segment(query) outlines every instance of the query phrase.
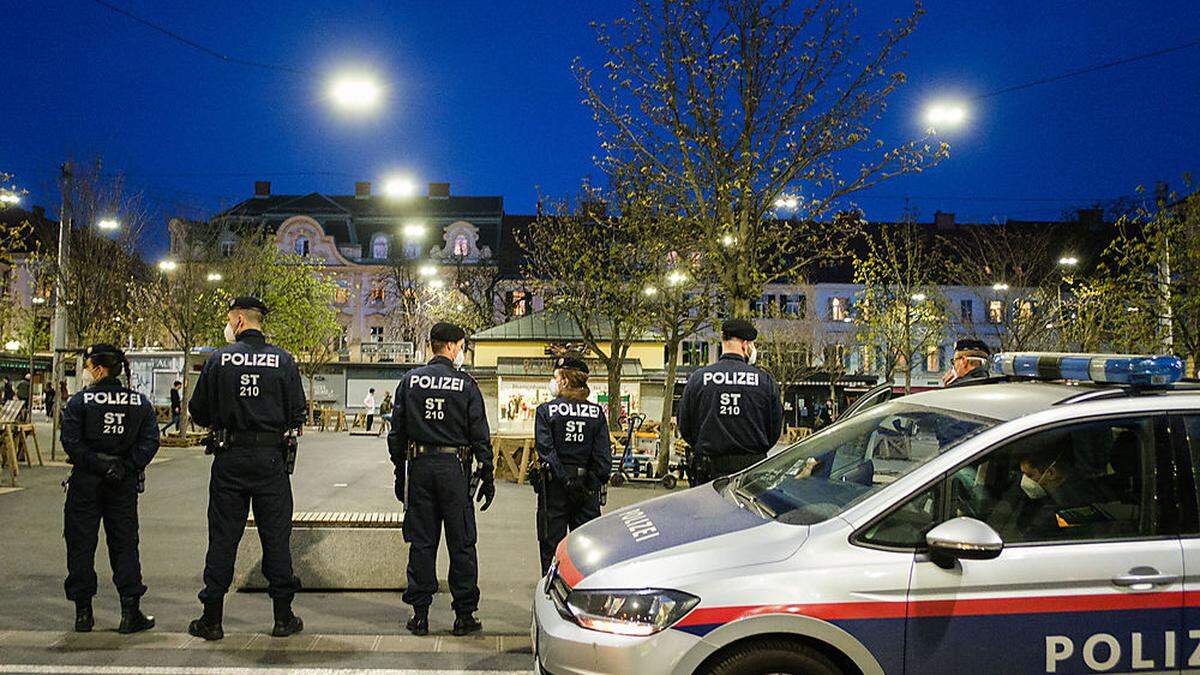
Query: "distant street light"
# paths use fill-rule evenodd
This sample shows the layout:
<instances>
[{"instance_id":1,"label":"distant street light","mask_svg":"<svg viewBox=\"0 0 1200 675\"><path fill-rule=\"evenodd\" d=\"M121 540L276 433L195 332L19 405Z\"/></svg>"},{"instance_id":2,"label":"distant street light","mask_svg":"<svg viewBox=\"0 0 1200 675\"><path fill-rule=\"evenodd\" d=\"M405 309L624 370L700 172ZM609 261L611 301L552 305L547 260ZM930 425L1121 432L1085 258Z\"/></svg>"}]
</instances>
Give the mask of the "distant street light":
<instances>
[{"instance_id":1,"label":"distant street light","mask_svg":"<svg viewBox=\"0 0 1200 675\"><path fill-rule=\"evenodd\" d=\"M1076 257L1070 256L1063 256L1058 261L1058 265L1066 267L1073 267L1077 265L1079 261Z\"/></svg>"},{"instance_id":2,"label":"distant street light","mask_svg":"<svg viewBox=\"0 0 1200 675\"><path fill-rule=\"evenodd\" d=\"M799 207L799 199L794 196L782 195L774 201L774 207L783 209L794 210Z\"/></svg>"},{"instance_id":3,"label":"distant street light","mask_svg":"<svg viewBox=\"0 0 1200 675\"><path fill-rule=\"evenodd\" d=\"M113 231L120 228L120 223L116 219L110 218L105 218L97 221L97 228L104 231Z\"/></svg>"},{"instance_id":4,"label":"distant street light","mask_svg":"<svg viewBox=\"0 0 1200 675\"><path fill-rule=\"evenodd\" d=\"M20 203L21 199L19 195L10 193L2 193L0 196L0 203L9 204L14 205Z\"/></svg>"},{"instance_id":5,"label":"distant street light","mask_svg":"<svg viewBox=\"0 0 1200 675\"><path fill-rule=\"evenodd\" d=\"M10 352L14 352L20 349L21 345L20 341L14 340L10 340L4 344L6 350Z\"/></svg>"},{"instance_id":6,"label":"distant street light","mask_svg":"<svg viewBox=\"0 0 1200 675\"><path fill-rule=\"evenodd\" d=\"M671 286L676 286L682 283L687 279L687 275L683 271L675 270L668 275L668 281Z\"/></svg>"},{"instance_id":7,"label":"distant street light","mask_svg":"<svg viewBox=\"0 0 1200 675\"><path fill-rule=\"evenodd\" d=\"M916 293L911 296L912 300L919 303L924 302L927 298L926 294L922 293Z\"/></svg>"},{"instance_id":8,"label":"distant street light","mask_svg":"<svg viewBox=\"0 0 1200 675\"><path fill-rule=\"evenodd\" d=\"M437 272L437 268L433 265L429 264L426 264L419 267L418 272L420 276L425 277L430 277L434 276Z\"/></svg>"},{"instance_id":9,"label":"distant street light","mask_svg":"<svg viewBox=\"0 0 1200 675\"><path fill-rule=\"evenodd\" d=\"M163 260L158 263L158 269L163 272L168 273L175 271L179 265L176 261L167 259L169 260Z\"/></svg>"},{"instance_id":10,"label":"distant street light","mask_svg":"<svg viewBox=\"0 0 1200 675\"><path fill-rule=\"evenodd\" d=\"M408 198L416 195L417 187L415 181L408 177L392 177L385 180L384 187L384 191L385 195L391 198Z\"/></svg>"},{"instance_id":11,"label":"distant street light","mask_svg":"<svg viewBox=\"0 0 1200 675\"><path fill-rule=\"evenodd\" d=\"M417 239L421 238L425 235L426 229L423 224L415 223L405 225L402 229L402 233L405 239Z\"/></svg>"},{"instance_id":12,"label":"distant street light","mask_svg":"<svg viewBox=\"0 0 1200 675\"><path fill-rule=\"evenodd\" d=\"M223 280L223 275L216 272L212 272L207 275L206 279L210 282L218 282Z\"/></svg>"},{"instance_id":13,"label":"distant street light","mask_svg":"<svg viewBox=\"0 0 1200 675\"><path fill-rule=\"evenodd\" d=\"M996 283L992 285L992 289L996 291L1006 291L1010 288L1008 284L1004 283Z\"/></svg>"},{"instance_id":14,"label":"distant street light","mask_svg":"<svg viewBox=\"0 0 1200 675\"><path fill-rule=\"evenodd\" d=\"M46 298L40 296L36 296L31 299L31 303L37 305L42 305L46 303Z\"/></svg>"},{"instance_id":15,"label":"distant street light","mask_svg":"<svg viewBox=\"0 0 1200 675\"><path fill-rule=\"evenodd\" d=\"M378 82L369 75L361 74L345 74L335 78L331 85L329 92L332 99L340 107L346 110L356 112L364 112L374 109L379 103L382 97L382 89Z\"/></svg>"},{"instance_id":16,"label":"distant street light","mask_svg":"<svg viewBox=\"0 0 1200 675\"><path fill-rule=\"evenodd\" d=\"M731 247L737 242L733 235L729 234L722 235L721 241L722 245L726 247Z\"/></svg>"},{"instance_id":17,"label":"distant street light","mask_svg":"<svg viewBox=\"0 0 1200 675\"><path fill-rule=\"evenodd\" d=\"M649 297L652 297L658 294L658 290L655 286L648 286L643 289L643 294Z\"/></svg>"},{"instance_id":18,"label":"distant street light","mask_svg":"<svg viewBox=\"0 0 1200 675\"><path fill-rule=\"evenodd\" d=\"M944 127L957 127L964 123L966 116L966 109L959 103L943 103L931 104L927 109L925 115L926 122L933 128Z\"/></svg>"}]
</instances>

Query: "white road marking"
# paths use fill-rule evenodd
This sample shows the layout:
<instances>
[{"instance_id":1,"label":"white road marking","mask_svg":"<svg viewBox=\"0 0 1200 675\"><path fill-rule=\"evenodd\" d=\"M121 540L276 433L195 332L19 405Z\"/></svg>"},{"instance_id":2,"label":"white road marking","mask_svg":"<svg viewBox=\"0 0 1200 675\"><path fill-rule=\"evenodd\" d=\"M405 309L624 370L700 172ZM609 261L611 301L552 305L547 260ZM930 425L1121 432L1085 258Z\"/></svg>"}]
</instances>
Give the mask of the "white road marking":
<instances>
[{"instance_id":1,"label":"white road marking","mask_svg":"<svg viewBox=\"0 0 1200 675\"><path fill-rule=\"evenodd\" d=\"M332 487L339 488L343 488L348 487L348 483L336 483L332 485L334 486Z\"/></svg>"}]
</instances>

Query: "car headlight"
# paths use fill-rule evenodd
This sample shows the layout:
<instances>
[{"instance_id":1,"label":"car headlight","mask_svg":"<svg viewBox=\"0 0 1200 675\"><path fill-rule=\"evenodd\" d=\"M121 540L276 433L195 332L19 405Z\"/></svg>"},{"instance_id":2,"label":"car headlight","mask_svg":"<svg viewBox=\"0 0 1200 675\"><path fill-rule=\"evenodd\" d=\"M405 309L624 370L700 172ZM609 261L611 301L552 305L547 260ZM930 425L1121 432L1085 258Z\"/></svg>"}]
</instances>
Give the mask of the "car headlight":
<instances>
[{"instance_id":1,"label":"car headlight","mask_svg":"<svg viewBox=\"0 0 1200 675\"><path fill-rule=\"evenodd\" d=\"M680 591L647 589L626 591L602 590L575 590L570 592L566 599L567 606L579 625L588 629L614 634L636 636L648 636L666 629L680 619L699 603L700 598Z\"/></svg>"}]
</instances>

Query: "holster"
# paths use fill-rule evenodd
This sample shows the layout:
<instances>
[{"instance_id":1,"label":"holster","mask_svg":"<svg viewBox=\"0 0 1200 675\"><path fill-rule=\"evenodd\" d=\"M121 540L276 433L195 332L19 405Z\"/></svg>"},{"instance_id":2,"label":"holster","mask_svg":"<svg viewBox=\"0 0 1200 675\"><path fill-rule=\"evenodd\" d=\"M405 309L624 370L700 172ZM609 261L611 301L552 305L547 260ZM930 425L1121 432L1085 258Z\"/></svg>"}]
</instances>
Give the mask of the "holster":
<instances>
[{"instance_id":1,"label":"holster","mask_svg":"<svg viewBox=\"0 0 1200 675\"><path fill-rule=\"evenodd\" d=\"M295 434L289 434L285 439L283 449L284 458L286 470L289 475L293 474L294 472L298 448L298 440Z\"/></svg>"},{"instance_id":2,"label":"holster","mask_svg":"<svg viewBox=\"0 0 1200 675\"><path fill-rule=\"evenodd\" d=\"M229 449L229 441L230 437L228 431L224 429L212 429L203 441L206 455L217 455Z\"/></svg>"}]
</instances>

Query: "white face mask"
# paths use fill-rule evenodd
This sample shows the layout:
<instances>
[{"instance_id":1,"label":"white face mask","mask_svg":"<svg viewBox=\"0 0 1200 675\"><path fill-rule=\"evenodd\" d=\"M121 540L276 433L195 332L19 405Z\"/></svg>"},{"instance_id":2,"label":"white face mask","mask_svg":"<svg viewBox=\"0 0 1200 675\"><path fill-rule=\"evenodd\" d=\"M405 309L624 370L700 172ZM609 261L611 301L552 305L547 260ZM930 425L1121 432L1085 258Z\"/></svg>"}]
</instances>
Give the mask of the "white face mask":
<instances>
[{"instance_id":1,"label":"white face mask","mask_svg":"<svg viewBox=\"0 0 1200 675\"><path fill-rule=\"evenodd\" d=\"M85 368L81 373L81 378L82 386L85 387L91 386L95 381L94 375L91 370Z\"/></svg>"},{"instance_id":2,"label":"white face mask","mask_svg":"<svg viewBox=\"0 0 1200 675\"><path fill-rule=\"evenodd\" d=\"M1048 496L1045 488L1037 481L1027 475L1024 474L1020 482L1020 487L1031 500L1038 500Z\"/></svg>"},{"instance_id":3,"label":"white face mask","mask_svg":"<svg viewBox=\"0 0 1200 675\"><path fill-rule=\"evenodd\" d=\"M224 337L226 342L231 344L236 341L236 334L233 327L228 322L224 328Z\"/></svg>"},{"instance_id":4,"label":"white face mask","mask_svg":"<svg viewBox=\"0 0 1200 675\"><path fill-rule=\"evenodd\" d=\"M455 368L459 368L463 365L465 357L465 351L460 349L455 356L453 360L453 364Z\"/></svg>"},{"instance_id":5,"label":"white face mask","mask_svg":"<svg viewBox=\"0 0 1200 675\"><path fill-rule=\"evenodd\" d=\"M749 353L747 359L747 363L751 365L756 364L758 355L757 349L752 343L749 347Z\"/></svg>"},{"instance_id":6,"label":"white face mask","mask_svg":"<svg viewBox=\"0 0 1200 675\"><path fill-rule=\"evenodd\" d=\"M550 395L555 398L559 397L560 391L560 386L557 377L552 377L549 383L549 387Z\"/></svg>"}]
</instances>

